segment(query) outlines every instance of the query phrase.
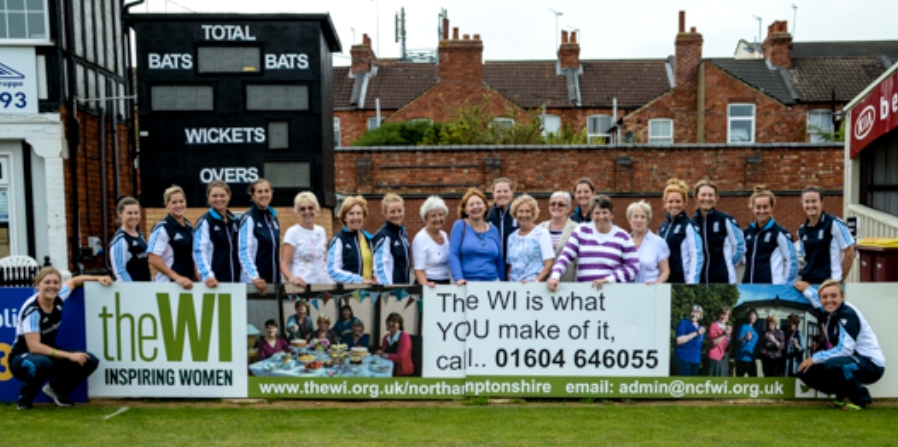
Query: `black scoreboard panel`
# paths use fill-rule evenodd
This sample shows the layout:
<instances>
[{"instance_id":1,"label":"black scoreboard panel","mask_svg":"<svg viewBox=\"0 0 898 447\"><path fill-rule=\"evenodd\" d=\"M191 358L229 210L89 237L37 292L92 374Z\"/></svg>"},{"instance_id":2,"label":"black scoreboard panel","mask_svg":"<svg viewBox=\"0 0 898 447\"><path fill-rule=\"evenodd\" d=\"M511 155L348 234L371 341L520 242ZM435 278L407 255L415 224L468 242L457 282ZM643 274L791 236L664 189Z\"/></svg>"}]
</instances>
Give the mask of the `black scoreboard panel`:
<instances>
[{"instance_id":1,"label":"black scoreboard panel","mask_svg":"<svg viewBox=\"0 0 898 447\"><path fill-rule=\"evenodd\" d=\"M238 209L249 204L247 186L259 177L270 180L275 189L274 206L290 206L296 193L303 190L313 190L323 206L335 206L333 171L332 51L341 51L329 15L307 14L133 14L126 18L135 34L142 201L147 207L161 204L164 189L176 183L187 191L189 207L206 206L205 188L213 180L225 180L232 188L231 205Z\"/></svg>"}]
</instances>

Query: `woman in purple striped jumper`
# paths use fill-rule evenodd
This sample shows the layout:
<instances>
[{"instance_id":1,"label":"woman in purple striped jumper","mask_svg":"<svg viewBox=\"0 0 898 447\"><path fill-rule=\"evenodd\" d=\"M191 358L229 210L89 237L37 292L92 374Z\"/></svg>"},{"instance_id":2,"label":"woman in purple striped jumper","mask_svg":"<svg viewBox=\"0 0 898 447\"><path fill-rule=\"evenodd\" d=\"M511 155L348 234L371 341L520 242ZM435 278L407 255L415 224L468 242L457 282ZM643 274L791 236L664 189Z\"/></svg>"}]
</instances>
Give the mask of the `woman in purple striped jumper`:
<instances>
[{"instance_id":1,"label":"woman in purple striped jumper","mask_svg":"<svg viewBox=\"0 0 898 447\"><path fill-rule=\"evenodd\" d=\"M593 221L581 223L579 227L573 231L565 247L557 258L547 285L550 291L557 291L561 277L568 266L577 264L577 282L592 282L593 286L599 289L606 283L626 283L633 282L638 273L639 261L636 247L627 232L613 224L614 209L611 199L605 195L597 195L589 200L589 213Z\"/></svg>"}]
</instances>

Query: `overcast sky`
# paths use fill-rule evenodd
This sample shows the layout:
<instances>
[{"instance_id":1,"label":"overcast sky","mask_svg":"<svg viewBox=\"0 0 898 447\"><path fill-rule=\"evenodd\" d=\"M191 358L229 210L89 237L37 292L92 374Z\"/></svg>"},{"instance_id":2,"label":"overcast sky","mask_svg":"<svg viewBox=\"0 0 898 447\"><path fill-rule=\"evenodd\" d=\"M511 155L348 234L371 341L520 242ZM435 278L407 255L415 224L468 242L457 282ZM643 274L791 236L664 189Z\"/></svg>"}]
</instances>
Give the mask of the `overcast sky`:
<instances>
[{"instance_id":1,"label":"overcast sky","mask_svg":"<svg viewBox=\"0 0 898 447\"><path fill-rule=\"evenodd\" d=\"M442 7L447 9L451 27L459 27L462 34L480 34L484 44L484 58L488 60L515 60L554 59L556 51L556 16L549 8L563 13L558 18L558 30L581 28L581 59L664 58L674 52L673 42L677 31L679 10L686 10L686 28L695 27L704 37L703 56L708 57L731 57L739 39L756 40L759 32L756 16L762 18L762 34L766 35L767 26L775 20L786 20L797 41L898 40L898 0L615 0L451 0L315 0L149 0L144 4L135 7L131 12L199 12L330 13L347 56L351 44L359 42L363 33L368 33L378 56L394 58L400 55L400 46L395 41L394 15L404 6L406 15L407 47L411 49L435 49L438 43L437 33L438 15ZM348 65L348 57L336 57L337 65Z\"/></svg>"}]
</instances>

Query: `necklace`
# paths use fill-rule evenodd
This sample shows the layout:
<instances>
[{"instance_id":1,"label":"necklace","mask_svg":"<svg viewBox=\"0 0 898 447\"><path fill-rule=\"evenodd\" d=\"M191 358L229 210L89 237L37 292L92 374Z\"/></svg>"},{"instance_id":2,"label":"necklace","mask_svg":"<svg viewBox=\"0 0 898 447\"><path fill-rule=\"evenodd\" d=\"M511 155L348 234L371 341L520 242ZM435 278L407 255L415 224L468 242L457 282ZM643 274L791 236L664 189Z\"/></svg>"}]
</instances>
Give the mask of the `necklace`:
<instances>
[{"instance_id":1,"label":"necklace","mask_svg":"<svg viewBox=\"0 0 898 447\"><path fill-rule=\"evenodd\" d=\"M479 240L481 244L481 246L485 246L485 233L487 232L480 233L475 230L474 233L477 237Z\"/></svg>"}]
</instances>

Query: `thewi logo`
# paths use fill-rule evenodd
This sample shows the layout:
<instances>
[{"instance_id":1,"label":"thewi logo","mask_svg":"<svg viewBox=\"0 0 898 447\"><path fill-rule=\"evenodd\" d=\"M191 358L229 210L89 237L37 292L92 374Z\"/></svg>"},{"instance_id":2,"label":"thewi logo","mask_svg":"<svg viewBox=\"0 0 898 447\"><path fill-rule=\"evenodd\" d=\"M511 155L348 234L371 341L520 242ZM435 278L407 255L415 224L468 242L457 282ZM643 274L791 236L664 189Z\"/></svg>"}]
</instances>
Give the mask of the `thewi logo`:
<instances>
[{"instance_id":1,"label":"thewi logo","mask_svg":"<svg viewBox=\"0 0 898 447\"><path fill-rule=\"evenodd\" d=\"M869 105L860 112L854 126L854 135L857 140L864 140L873 128L876 116L875 108L873 105Z\"/></svg>"}]
</instances>

